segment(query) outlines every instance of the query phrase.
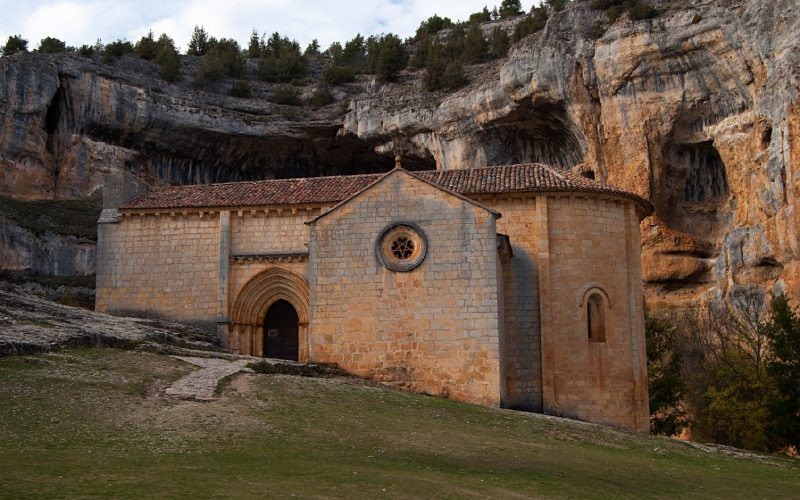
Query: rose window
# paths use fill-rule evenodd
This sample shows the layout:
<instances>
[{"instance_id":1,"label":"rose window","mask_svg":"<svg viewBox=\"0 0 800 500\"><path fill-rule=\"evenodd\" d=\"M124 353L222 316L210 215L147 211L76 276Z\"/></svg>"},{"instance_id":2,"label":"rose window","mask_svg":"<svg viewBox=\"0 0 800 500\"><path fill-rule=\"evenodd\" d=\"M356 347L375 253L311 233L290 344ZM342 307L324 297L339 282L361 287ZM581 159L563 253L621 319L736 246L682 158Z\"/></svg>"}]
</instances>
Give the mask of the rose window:
<instances>
[{"instance_id":1,"label":"rose window","mask_svg":"<svg viewBox=\"0 0 800 500\"><path fill-rule=\"evenodd\" d=\"M393 241L391 248L391 250L394 256L399 259L409 259L412 255L414 251L414 242L410 239L404 236L400 236Z\"/></svg>"},{"instance_id":2,"label":"rose window","mask_svg":"<svg viewBox=\"0 0 800 500\"><path fill-rule=\"evenodd\" d=\"M423 233L417 226L411 223L395 223L384 230L376 243L376 253L379 260L385 267L392 271L403 272L409 271L421 264L425 257L427 244Z\"/></svg>"}]
</instances>

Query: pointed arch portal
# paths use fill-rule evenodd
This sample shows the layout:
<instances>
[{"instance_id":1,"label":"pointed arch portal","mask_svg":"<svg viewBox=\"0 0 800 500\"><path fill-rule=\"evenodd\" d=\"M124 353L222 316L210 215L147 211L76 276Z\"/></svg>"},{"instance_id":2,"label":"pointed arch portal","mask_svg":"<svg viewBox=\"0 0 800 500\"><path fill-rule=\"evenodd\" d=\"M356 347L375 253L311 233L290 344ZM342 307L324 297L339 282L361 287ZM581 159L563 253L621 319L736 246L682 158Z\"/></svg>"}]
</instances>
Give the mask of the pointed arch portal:
<instances>
[{"instance_id":1,"label":"pointed arch portal","mask_svg":"<svg viewBox=\"0 0 800 500\"><path fill-rule=\"evenodd\" d=\"M309 301L308 284L302 277L290 271L275 267L259 273L246 283L236 298L230 312L231 323L228 336L228 344L231 351L235 353L257 356L264 356L303 361L308 359L308 341L307 330L309 319Z\"/></svg>"}]
</instances>

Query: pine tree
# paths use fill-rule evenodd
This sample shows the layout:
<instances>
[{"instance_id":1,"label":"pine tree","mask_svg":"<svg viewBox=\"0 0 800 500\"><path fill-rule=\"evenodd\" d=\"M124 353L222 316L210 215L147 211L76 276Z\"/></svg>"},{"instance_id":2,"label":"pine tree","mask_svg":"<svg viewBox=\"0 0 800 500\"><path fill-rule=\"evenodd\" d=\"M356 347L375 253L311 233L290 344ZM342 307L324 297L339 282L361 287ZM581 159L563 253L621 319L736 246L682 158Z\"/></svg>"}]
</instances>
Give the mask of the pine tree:
<instances>
[{"instance_id":1,"label":"pine tree","mask_svg":"<svg viewBox=\"0 0 800 500\"><path fill-rule=\"evenodd\" d=\"M473 13L469 16L468 23L473 24L477 24L492 21L491 13L485 5L481 11Z\"/></svg>"},{"instance_id":2,"label":"pine tree","mask_svg":"<svg viewBox=\"0 0 800 500\"><path fill-rule=\"evenodd\" d=\"M775 447L782 448L793 446L796 450L800 450L800 312L790 306L788 298L783 294L772 297L770 312L770 318L765 328L772 347L772 358L767 365L767 370L775 386L775 390L769 402L769 420L767 426L767 432Z\"/></svg>"},{"instance_id":3,"label":"pine tree","mask_svg":"<svg viewBox=\"0 0 800 500\"><path fill-rule=\"evenodd\" d=\"M405 67L407 62L407 56L402 42L399 37L393 34L384 35L377 39L371 38L372 51L377 52L372 58L376 61L374 70L378 77L382 81L394 81L399 71Z\"/></svg>"},{"instance_id":4,"label":"pine tree","mask_svg":"<svg viewBox=\"0 0 800 500\"><path fill-rule=\"evenodd\" d=\"M488 44L479 25L475 24L468 30L463 43L463 58L466 63L472 64L481 62L485 58Z\"/></svg>"},{"instance_id":5,"label":"pine tree","mask_svg":"<svg viewBox=\"0 0 800 500\"><path fill-rule=\"evenodd\" d=\"M309 56L316 56L320 55L320 46L318 40L315 38L309 43L304 52L304 56L308 57Z\"/></svg>"},{"instance_id":6,"label":"pine tree","mask_svg":"<svg viewBox=\"0 0 800 500\"><path fill-rule=\"evenodd\" d=\"M174 42L167 34L162 34L156 43L156 54L155 59L160 69L160 74L161 78L168 82L173 83L177 81L180 77L180 61L177 49L175 47Z\"/></svg>"},{"instance_id":7,"label":"pine tree","mask_svg":"<svg viewBox=\"0 0 800 500\"><path fill-rule=\"evenodd\" d=\"M442 80L442 84L443 88L450 90L458 88L466 83L466 78L463 67L459 59L454 59L446 67Z\"/></svg>"},{"instance_id":8,"label":"pine tree","mask_svg":"<svg viewBox=\"0 0 800 500\"><path fill-rule=\"evenodd\" d=\"M261 40L257 32L254 27L251 34L247 51L247 58L258 58L262 56L261 45Z\"/></svg>"},{"instance_id":9,"label":"pine tree","mask_svg":"<svg viewBox=\"0 0 800 500\"><path fill-rule=\"evenodd\" d=\"M686 385L682 377L682 369L683 363L681 354L677 347L677 328L667 318L651 314L645 314L646 347L649 391L650 427L652 433L669 436L677 434L687 425L686 413L681 405L686 389Z\"/></svg>"},{"instance_id":10,"label":"pine tree","mask_svg":"<svg viewBox=\"0 0 800 500\"><path fill-rule=\"evenodd\" d=\"M520 0L503 0L500 6L499 10L499 14L501 18L507 18L515 16L522 14L522 8Z\"/></svg>"},{"instance_id":11,"label":"pine tree","mask_svg":"<svg viewBox=\"0 0 800 500\"><path fill-rule=\"evenodd\" d=\"M236 40L223 38L218 41L212 37L208 42L208 47L206 52L202 57L197 73L197 78L201 81L215 81L227 76L238 78L242 76L244 67L240 48Z\"/></svg>"},{"instance_id":12,"label":"pine tree","mask_svg":"<svg viewBox=\"0 0 800 500\"><path fill-rule=\"evenodd\" d=\"M119 39L115 41L107 44L103 47L103 62L108 64L113 62L124 55L134 53L134 47L129 41Z\"/></svg>"},{"instance_id":13,"label":"pine tree","mask_svg":"<svg viewBox=\"0 0 800 500\"><path fill-rule=\"evenodd\" d=\"M442 88L443 84L443 77L444 73L447 68L447 60L444 54L444 50L440 44L436 42L432 42L428 47L425 65L425 72L423 77L423 81L427 90L432 91Z\"/></svg>"},{"instance_id":14,"label":"pine tree","mask_svg":"<svg viewBox=\"0 0 800 500\"><path fill-rule=\"evenodd\" d=\"M187 55L197 56L201 56L205 55L209 47L209 38L207 33L202 26L195 25L187 51Z\"/></svg>"},{"instance_id":15,"label":"pine tree","mask_svg":"<svg viewBox=\"0 0 800 500\"><path fill-rule=\"evenodd\" d=\"M56 38L50 37L46 37L40 41L38 52L43 53L60 53L66 51L66 46L64 42Z\"/></svg>"},{"instance_id":16,"label":"pine tree","mask_svg":"<svg viewBox=\"0 0 800 500\"><path fill-rule=\"evenodd\" d=\"M156 58L157 46L152 30L150 30L148 34L140 39L134 46L134 51L139 58L147 60L151 60Z\"/></svg>"},{"instance_id":17,"label":"pine tree","mask_svg":"<svg viewBox=\"0 0 800 500\"><path fill-rule=\"evenodd\" d=\"M20 52L27 52L28 41L24 39L19 35L13 35L8 37L6 44L2 47L2 56L8 56Z\"/></svg>"},{"instance_id":18,"label":"pine tree","mask_svg":"<svg viewBox=\"0 0 800 500\"><path fill-rule=\"evenodd\" d=\"M499 27L494 27L491 43L491 53L492 57L497 58L504 57L511 45L509 37L505 30L504 30Z\"/></svg>"}]
</instances>

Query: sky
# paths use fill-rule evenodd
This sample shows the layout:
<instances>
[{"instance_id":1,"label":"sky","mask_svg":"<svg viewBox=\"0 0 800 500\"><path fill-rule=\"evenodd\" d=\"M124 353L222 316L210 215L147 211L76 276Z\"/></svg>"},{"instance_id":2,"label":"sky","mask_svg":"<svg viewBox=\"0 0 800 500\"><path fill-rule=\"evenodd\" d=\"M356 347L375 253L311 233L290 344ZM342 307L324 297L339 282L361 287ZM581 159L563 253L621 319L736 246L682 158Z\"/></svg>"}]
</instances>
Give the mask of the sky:
<instances>
[{"instance_id":1,"label":"sky","mask_svg":"<svg viewBox=\"0 0 800 500\"><path fill-rule=\"evenodd\" d=\"M359 33L366 35L393 32L404 38L413 34L421 21L435 14L455 20L464 19L485 5L490 9L502 0L417 0L154 0L0 0L0 44L4 44L9 35L20 35L29 41L28 49L35 49L43 37L54 36L73 46L95 43L99 37L105 43L122 38L134 42L151 30L158 36L165 32L174 39L181 51L185 51L194 25L202 25L211 36L235 38L245 47L254 28L260 33L270 34L275 31L298 41L303 47L316 37L324 49L333 41L344 42ZM522 1L523 8L529 9L531 2Z\"/></svg>"}]
</instances>

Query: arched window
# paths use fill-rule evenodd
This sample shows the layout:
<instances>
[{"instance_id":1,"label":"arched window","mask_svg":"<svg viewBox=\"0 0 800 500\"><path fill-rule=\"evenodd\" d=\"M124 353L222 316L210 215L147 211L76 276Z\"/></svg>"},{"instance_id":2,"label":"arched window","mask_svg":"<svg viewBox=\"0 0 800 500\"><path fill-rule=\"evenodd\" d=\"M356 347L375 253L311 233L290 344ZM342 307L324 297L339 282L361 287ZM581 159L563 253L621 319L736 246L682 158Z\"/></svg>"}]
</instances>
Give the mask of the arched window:
<instances>
[{"instance_id":1,"label":"arched window","mask_svg":"<svg viewBox=\"0 0 800 500\"><path fill-rule=\"evenodd\" d=\"M596 342L605 342L606 338L605 310L606 308L603 296L599 293L592 293L588 298L586 302L587 326L587 332L589 341Z\"/></svg>"}]
</instances>

